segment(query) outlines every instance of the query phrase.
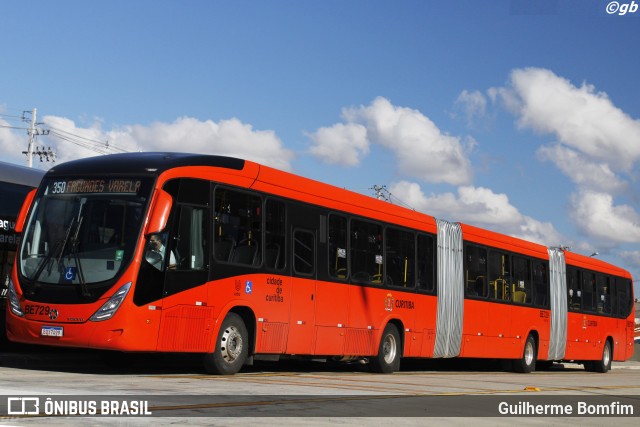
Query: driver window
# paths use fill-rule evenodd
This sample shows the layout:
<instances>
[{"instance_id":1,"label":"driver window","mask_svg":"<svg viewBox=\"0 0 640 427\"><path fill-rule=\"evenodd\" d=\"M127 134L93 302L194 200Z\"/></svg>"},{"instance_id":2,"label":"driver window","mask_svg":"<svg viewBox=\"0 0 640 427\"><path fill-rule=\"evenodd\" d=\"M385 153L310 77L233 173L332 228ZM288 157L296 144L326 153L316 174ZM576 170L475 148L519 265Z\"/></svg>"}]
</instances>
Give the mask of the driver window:
<instances>
[{"instance_id":1,"label":"driver window","mask_svg":"<svg viewBox=\"0 0 640 427\"><path fill-rule=\"evenodd\" d=\"M157 233L149 236L147 243L145 254L145 260L155 268L160 271L164 270L166 255L167 233ZM175 267L176 262L173 251L170 253L169 268Z\"/></svg>"}]
</instances>

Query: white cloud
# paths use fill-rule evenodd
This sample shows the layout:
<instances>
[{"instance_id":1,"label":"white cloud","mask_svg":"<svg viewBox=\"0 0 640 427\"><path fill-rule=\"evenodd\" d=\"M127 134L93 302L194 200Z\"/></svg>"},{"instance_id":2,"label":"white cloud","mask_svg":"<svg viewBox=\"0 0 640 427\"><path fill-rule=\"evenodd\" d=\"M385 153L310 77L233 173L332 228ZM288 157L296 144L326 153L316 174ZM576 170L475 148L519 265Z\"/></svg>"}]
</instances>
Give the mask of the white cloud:
<instances>
[{"instance_id":1,"label":"white cloud","mask_svg":"<svg viewBox=\"0 0 640 427\"><path fill-rule=\"evenodd\" d=\"M26 165L27 157L20 152L27 150L28 140L26 130L17 131L10 128L17 125L6 121L0 118L0 151L2 154L2 161L22 164ZM22 135L16 133L21 131Z\"/></svg>"},{"instance_id":2,"label":"white cloud","mask_svg":"<svg viewBox=\"0 0 640 427\"><path fill-rule=\"evenodd\" d=\"M602 162L596 163L582 153L561 145L557 144L552 146L544 146L538 149L538 156L543 160L551 161L566 175L571 178L574 183L583 188L589 188L597 191L611 193L619 193L627 189L628 184L617 177L608 164Z\"/></svg>"},{"instance_id":3,"label":"white cloud","mask_svg":"<svg viewBox=\"0 0 640 427\"><path fill-rule=\"evenodd\" d=\"M250 124L246 124L235 118L221 121L217 123L210 120L202 121L193 118L183 117L172 123L157 122L147 126L136 125L131 127L131 134L148 152L152 149L159 150L184 151L200 153L221 155L244 158L285 170L291 170L290 162L294 154L289 150L285 149L281 141L273 131L266 131L254 130Z\"/></svg>"},{"instance_id":4,"label":"white cloud","mask_svg":"<svg viewBox=\"0 0 640 427\"><path fill-rule=\"evenodd\" d=\"M458 187L457 194L448 193L426 196L417 183L402 181L391 186L390 192L399 200L417 210L441 218L454 221L458 221L489 229L516 237L548 245L556 245L564 241L562 237L550 223L544 223L522 214L510 203L506 194L495 194L492 190L482 187L464 186Z\"/></svg>"},{"instance_id":5,"label":"white cloud","mask_svg":"<svg viewBox=\"0 0 640 427\"><path fill-rule=\"evenodd\" d=\"M553 135L556 141L552 144L538 148L538 155L541 160L550 161L576 184L577 190L571 197L572 218L578 228L599 246L612 246L619 243L640 241L640 217L632 205L616 204L613 196L636 191L630 181L635 180L633 172L640 158L640 121L631 117L612 103L607 94L598 91L591 85L584 83L579 87L548 70L537 68L512 70L508 87L490 89L490 97L502 100L505 106L517 116L518 125L523 129L531 129L539 133Z\"/></svg>"},{"instance_id":6,"label":"white cloud","mask_svg":"<svg viewBox=\"0 0 640 427\"><path fill-rule=\"evenodd\" d=\"M326 162L343 166L355 166L359 164L362 157L369 152L370 144L367 138L367 131L365 127L356 123L349 123L345 124L339 123L329 127L325 127L318 129L315 133L307 135L313 140L314 144L310 149L312 154Z\"/></svg>"},{"instance_id":7,"label":"white cloud","mask_svg":"<svg viewBox=\"0 0 640 427\"><path fill-rule=\"evenodd\" d=\"M529 68L515 70L511 73L510 88L500 92L507 106L518 115L518 122L521 127L533 129L541 133L554 134L562 144L569 146L589 157L594 161L608 163L612 169L629 172L635 162L640 159L640 120L635 120L614 105L605 93L595 91L594 86L585 84L580 87L574 86L567 80L546 69Z\"/></svg>"},{"instance_id":8,"label":"white cloud","mask_svg":"<svg viewBox=\"0 0 640 427\"><path fill-rule=\"evenodd\" d=\"M149 125L131 125L106 131L101 128L101 123L97 122L86 128L78 127L74 121L62 117L46 116L45 123L53 128L62 130L76 136L71 137L77 144L49 136L48 141L57 146L58 161L62 161L98 155L94 150L78 146L77 143L96 145L103 151L107 140L111 147L117 147L129 151L168 151L187 152L238 157L247 159L285 170L291 170L292 152L284 148L283 144L273 131L254 130L252 126L234 118L217 122L209 120L203 121L188 117L179 118L172 123L155 122ZM89 142L87 139L103 143Z\"/></svg>"},{"instance_id":9,"label":"white cloud","mask_svg":"<svg viewBox=\"0 0 640 427\"><path fill-rule=\"evenodd\" d=\"M572 216L578 227L586 234L594 237L604 242L640 242L640 215L631 207L627 205L614 205L613 197L607 194L590 191L583 191L572 196Z\"/></svg>"},{"instance_id":10,"label":"white cloud","mask_svg":"<svg viewBox=\"0 0 640 427\"><path fill-rule=\"evenodd\" d=\"M463 109L468 122L471 123L475 117L483 117L486 113L487 99L480 91L474 91L470 92L466 90L463 90L458 97L455 103L458 106Z\"/></svg>"},{"instance_id":11,"label":"white cloud","mask_svg":"<svg viewBox=\"0 0 640 427\"><path fill-rule=\"evenodd\" d=\"M471 165L465 147L459 138L443 134L433 122L417 110L392 105L386 98L378 97L368 106L353 107L344 109L342 115L345 123L321 129L309 135L314 144L311 149L313 154L327 162L350 165L358 163L363 155L367 153L370 144L378 144L391 150L396 157L398 170L404 175L435 183L447 183L455 185L468 184L471 180ZM340 159L336 156L328 155L339 145L339 153L347 153L347 159ZM362 128L366 129L366 142L363 138Z\"/></svg>"}]
</instances>

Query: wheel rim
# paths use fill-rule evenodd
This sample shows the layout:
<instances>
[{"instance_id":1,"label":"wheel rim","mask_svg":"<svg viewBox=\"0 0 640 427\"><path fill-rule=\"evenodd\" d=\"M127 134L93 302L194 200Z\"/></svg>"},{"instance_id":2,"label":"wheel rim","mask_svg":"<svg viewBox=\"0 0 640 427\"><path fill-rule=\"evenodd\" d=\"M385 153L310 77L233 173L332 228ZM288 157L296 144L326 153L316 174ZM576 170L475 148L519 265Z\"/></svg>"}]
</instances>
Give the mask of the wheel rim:
<instances>
[{"instance_id":1,"label":"wheel rim","mask_svg":"<svg viewBox=\"0 0 640 427\"><path fill-rule=\"evenodd\" d=\"M231 327L226 328L221 338L220 345L221 354L224 360L229 363L233 363L241 355L243 347L243 340L240 331L235 327L231 326Z\"/></svg>"},{"instance_id":2,"label":"wheel rim","mask_svg":"<svg viewBox=\"0 0 640 427\"><path fill-rule=\"evenodd\" d=\"M526 365L528 366L532 364L533 363L534 355L534 347L533 345L530 341L526 343L524 355L524 360Z\"/></svg>"},{"instance_id":3,"label":"wheel rim","mask_svg":"<svg viewBox=\"0 0 640 427\"><path fill-rule=\"evenodd\" d=\"M611 352L609 344L607 343L605 346L603 353L603 359L602 361L604 366L607 367L608 367L610 362L611 356Z\"/></svg>"},{"instance_id":4,"label":"wheel rim","mask_svg":"<svg viewBox=\"0 0 640 427\"><path fill-rule=\"evenodd\" d=\"M395 337L391 333L385 337L385 340L383 346L383 354L385 363L390 364L395 360L397 352L397 345Z\"/></svg>"}]
</instances>

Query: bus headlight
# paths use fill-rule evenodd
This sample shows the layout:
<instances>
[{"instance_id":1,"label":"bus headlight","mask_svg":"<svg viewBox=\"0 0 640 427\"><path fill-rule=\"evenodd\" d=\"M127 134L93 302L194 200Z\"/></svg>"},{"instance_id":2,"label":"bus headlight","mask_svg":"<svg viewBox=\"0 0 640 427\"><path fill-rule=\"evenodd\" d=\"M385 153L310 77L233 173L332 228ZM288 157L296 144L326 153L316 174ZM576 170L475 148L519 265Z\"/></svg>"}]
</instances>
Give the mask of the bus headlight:
<instances>
[{"instance_id":1,"label":"bus headlight","mask_svg":"<svg viewBox=\"0 0 640 427\"><path fill-rule=\"evenodd\" d=\"M10 309L13 314L19 317L24 317L25 315L24 311L22 310L21 305L12 280L13 279L9 278L8 285L8 297Z\"/></svg>"},{"instance_id":2,"label":"bus headlight","mask_svg":"<svg viewBox=\"0 0 640 427\"><path fill-rule=\"evenodd\" d=\"M93 314L89 320L96 322L106 320L111 318L116 312L120 306L127 294L130 288L132 283L130 281L124 285L110 298L103 305L97 312Z\"/></svg>"}]
</instances>

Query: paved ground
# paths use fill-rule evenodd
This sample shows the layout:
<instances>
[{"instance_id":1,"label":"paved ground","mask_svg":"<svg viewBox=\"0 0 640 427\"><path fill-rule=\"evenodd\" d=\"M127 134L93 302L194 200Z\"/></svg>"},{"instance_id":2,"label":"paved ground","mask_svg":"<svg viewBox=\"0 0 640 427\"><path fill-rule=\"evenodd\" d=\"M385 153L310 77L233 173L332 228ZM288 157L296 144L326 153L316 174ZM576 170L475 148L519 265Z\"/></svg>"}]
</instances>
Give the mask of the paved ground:
<instances>
[{"instance_id":1,"label":"paved ground","mask_svg":"<svg viewBox=\"0 0 640 427\"><path fill-rule=\"evenodd\" d=\"M107 418L96 416L88 418L59 416L18 416L0 419L2 425L145 425L151 422L162 425L243 425L260 423L264 425L390 425L458 425L472 422L477 425L554 425L601 425L608 420L588 415L581 417L543 417L536 415L514 418L500 414L498 405L503 404L513 412L527 410L528 405L569 405L576 411L579 400L619 410L629 404L640 413L640 362L614 363L612 371L604 375L587 372L579 365L569 364L530 374L519 374L503 371L500 364L483 361L431 361L403 363L402 371L391 375L371 374L364 364L339 364L288 361L260 364L229 377L205 375L197 355L144 355L108 360L108 356L98 352L58 350L36 352L22 349L0 354L0 411L8 398L37 396L42 406L62 399L61 414L69 414L69 402L95 402L99 407L103 400L115 400L120 405L143 401L153 417L139 417L135 413L128 417ZM634 418L615 418L616 425L638 425L636 413Z\"/></svg>"}]
</instances>

